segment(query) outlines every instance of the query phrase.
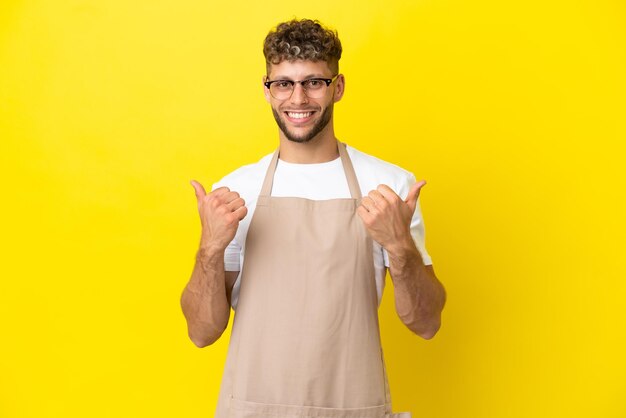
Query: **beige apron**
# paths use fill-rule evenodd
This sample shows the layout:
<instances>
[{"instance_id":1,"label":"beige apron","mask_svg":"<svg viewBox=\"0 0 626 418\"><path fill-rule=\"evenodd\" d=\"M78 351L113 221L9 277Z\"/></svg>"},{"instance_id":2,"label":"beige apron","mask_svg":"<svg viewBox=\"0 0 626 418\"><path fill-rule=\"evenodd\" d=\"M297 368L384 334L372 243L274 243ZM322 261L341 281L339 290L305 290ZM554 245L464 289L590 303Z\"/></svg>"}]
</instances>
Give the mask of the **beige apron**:
<instances>
[{"instance_id":1,"label":"beige apron","mask_svg":"<svg viewBox=\"0 0 626 418\"><path fill-rule=\"evenodd\" d=\"M292 197L271 197L272 182L278 159L278 150L274 155L268 169L247 235L240 290L216 413L216 418L294 418L298 417L335 418L411 418L411 413L392 414L390 395L380 341L377 293L375 283L372 242L356 212L361 196L359 185L344 144L337 143L352 198L324 200L319 201Z\"/></svg>"}]
</instances>

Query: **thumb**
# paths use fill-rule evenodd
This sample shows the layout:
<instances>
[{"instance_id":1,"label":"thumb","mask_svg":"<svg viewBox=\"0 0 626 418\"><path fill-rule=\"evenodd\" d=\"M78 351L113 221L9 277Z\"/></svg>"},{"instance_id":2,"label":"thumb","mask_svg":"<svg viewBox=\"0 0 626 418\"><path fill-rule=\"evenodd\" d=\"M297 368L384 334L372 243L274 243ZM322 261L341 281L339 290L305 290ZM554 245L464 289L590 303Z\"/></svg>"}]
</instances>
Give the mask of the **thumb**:
<instances>
[{"instance_id":1,"label":"thumb","mask_svg":"<svg viewBox=\"0 0 626 418\"><path fill-rule=\"evenodd\" d=\"M198 200L206 195L206 192L203 186L198 182L194 180L190 180L192 181L190 182L193 187L195 191L195 194L197 198Z\"/></svg>"},{"instance_id":2,"label":"thumb","mask_svg":"<svg viewBox=\"0 0 626 418\"><path fill-rule=\"evenodd\" d=\"M420 189L426 184L426 180L422 180L412 185L405 201L408 205L412 213L415 211L417 203L418 198L420 193Z\"/></svg>"}]
</instances>

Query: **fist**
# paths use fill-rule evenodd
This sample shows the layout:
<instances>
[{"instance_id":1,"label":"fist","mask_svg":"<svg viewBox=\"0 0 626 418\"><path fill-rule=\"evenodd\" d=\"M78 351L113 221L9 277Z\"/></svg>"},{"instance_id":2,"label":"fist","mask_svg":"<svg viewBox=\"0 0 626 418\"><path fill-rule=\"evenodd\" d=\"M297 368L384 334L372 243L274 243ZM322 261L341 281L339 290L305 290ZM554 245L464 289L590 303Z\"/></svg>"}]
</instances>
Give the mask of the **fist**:
<instances>
[{"instance_id":1,"label":"fist","mask_svg":"<svg viewBox=\"0 0 626 418\"><path fill-rule=\"evenodd\" d=\"M380 185L363 198L357 211L372 239L380 244L388 251L392 251L396 247L412 241L410 230L411 219L415 211L420 190L426 182L422 180L410 188L407 198L403 200L387 185Z\"/></svg>"},{"instance_id":2,"label":"fist","mask_svg":"<svg viewBox=\"0 0 626 418\"><path fill-rule=\"evenodd\" d=\"M191 184L194 188L197 201L197 205L202 227L202 243L206 245L215 245L221 250L225 249L235 236L239 223L247 214L247 209L244 201L237 192L231 191L226 187L220 187L207 194L204 188L199 182L192 180Z\"/></svg>"}]
</instances>

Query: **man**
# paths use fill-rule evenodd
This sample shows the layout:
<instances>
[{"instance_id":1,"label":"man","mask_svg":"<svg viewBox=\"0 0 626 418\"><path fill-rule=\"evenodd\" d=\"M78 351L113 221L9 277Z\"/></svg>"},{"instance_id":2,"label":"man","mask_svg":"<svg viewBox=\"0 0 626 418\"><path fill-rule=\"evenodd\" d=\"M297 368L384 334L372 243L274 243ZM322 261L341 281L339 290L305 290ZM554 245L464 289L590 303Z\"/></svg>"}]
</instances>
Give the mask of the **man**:
<instances>
[{"instance_id":1,"label":"man","mask_svg":"<svg viewBox=\"0 0 626 418\"><path fill-rule=\"evenodd\" d=\"M207 194L200 183L193 181L202 225L201 242L192 276L182 295L181 303L191 340L199 347L210 345L219 338L228 325L231 305L236 311L216 414L217 418L286 417L409 417L409 413L393 414L381 346L377 315L387 266L393 281L397 314L410 330L428 340L437 333L447 294L435 275L425 248L423 224L417 200L424 181L416 183L413 174L338 142L333 129L333 107L344 95L345 79L338 67L342 49L336 33L311 20L294 20L281 24L265 38L264 50L267 66L263 89L279 128L279 151L226 176Z\"/></svg>"}]
</instances>

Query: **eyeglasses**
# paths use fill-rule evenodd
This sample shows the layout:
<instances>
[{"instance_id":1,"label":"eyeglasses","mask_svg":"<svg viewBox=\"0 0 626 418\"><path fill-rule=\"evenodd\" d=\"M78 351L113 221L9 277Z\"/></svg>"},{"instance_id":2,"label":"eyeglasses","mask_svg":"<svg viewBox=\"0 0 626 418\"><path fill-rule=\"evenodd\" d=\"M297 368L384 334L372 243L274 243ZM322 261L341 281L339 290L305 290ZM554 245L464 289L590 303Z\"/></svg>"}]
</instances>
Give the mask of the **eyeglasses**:
<instances>
[{"instance_id":1,"label":"eyeglasses","mask_svg":"<svg viewBox=\"0 0 626 418\"><path fill-rule=\"evenodd\" d=\"M338 74L330 79L320 78L312 78L300 81L286 80L273 80L264 82L265 87L269 89L272 96L273 97L278 100L284 100L288 99L292 96L296 83L299 83L302 87L306 96L313 99L323 98L329 86L338 76Z\"/></svg>"}]
</instances>

